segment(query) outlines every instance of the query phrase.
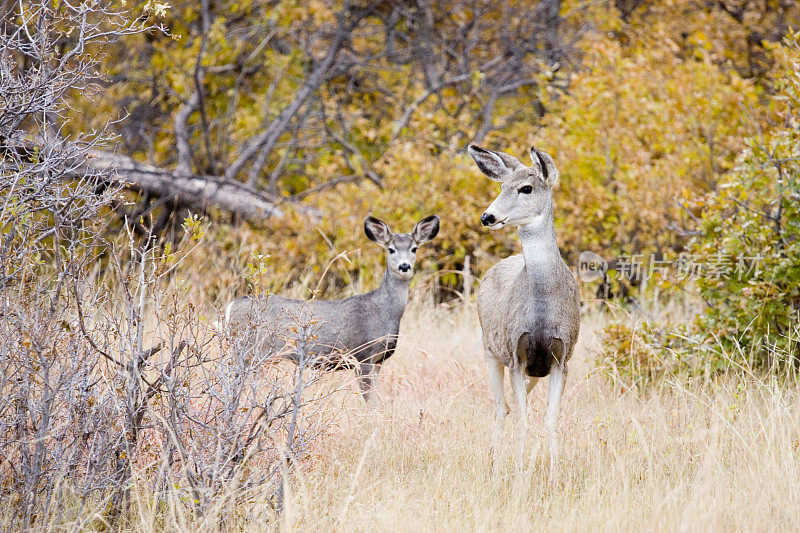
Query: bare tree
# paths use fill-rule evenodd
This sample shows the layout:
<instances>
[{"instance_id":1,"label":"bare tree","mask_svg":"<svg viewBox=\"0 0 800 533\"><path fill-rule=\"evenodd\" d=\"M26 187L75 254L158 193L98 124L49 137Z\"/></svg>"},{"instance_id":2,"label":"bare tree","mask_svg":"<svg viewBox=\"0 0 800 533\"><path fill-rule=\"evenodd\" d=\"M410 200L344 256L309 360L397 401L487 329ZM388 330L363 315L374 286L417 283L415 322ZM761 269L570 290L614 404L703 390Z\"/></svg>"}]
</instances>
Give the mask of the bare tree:
<instances>
[{"instance_id":1,"label":"bare tree","mask_svg":"<svg viewBox=\"0 0 800 533\"><path fill-rule=\"evenodd\" d=\"M225 515L234 503L253 497L269 496L276 511L280 511L282 487L296 461L303 458L311 441L320 435L321 422L305 423L309 406L319 402L325 391L307 392L325 371L307 347L313 346L315 325L298 319L290 340L304 356L289 374L276 365L281 359L277 353L253 352L240 338L214 335L177 286L166 282L186 256L198 246L202 236L197 219L186 221L187 235L176 251L164 252L154 239L145 239L142 246L129 229L126 251L112 247L110 252L115 290L108 298L117 303L98 306L91 319L84 311L91 303L76 295L78 327L91 346L109 362L105 374L109 386L99 388L104 404L111 405L116 414L106 433L107 474L111 489L104 492L115 515L127 509L135 469L146 472L149 484L166 499L178 497L191 503L190 509L199 515ZM259 335L271 335L271 323L253 324ZM144 446L142 440L161 443L157 448ZM156 323L145 326L152 317Z\"/></svg>"},{"instance_id":2,"label":"bare tree","mask_svg":"<svg viewBox=\"0 0 800 533\"><path fill-rule=\"evenodd\" d=\"M198 51L191 61L172 68L182 81L179 90L151 66L152 58L173 49L168 37L156 37L134 57L121 56L130 66L114 79L132 89L118 105L131 113L129 118L117 126L124 150L99 152L87 163L96 169L114 168L130 187L143 193L139 205L123 213L133 220L154 210L179 213L216 208L250 220L283 215L283 204L291 203L303 211L301 200L347 182L365 182L380 188L384 181L374 164L389 153L397 140L409 136L409 126L422 109L443 111L454 117L468 111L472 121L429 140L439 149L460 146L522 117L535 121L544 110L534 97L529 106L500 117L497 110L502 101L538 85L546 71L554 85L560 83L556 75L570 59L571 42L578 33L561 20L559 0L505 4L482 0L329 1L329 18L321 16L286 24L277 23L271 13L280 3L243 7L202 1L194 18L180 21L187 30L186 45ZM331 158L341 163L333 175L307 175L306 169ZM174 149L162 152L153 148L164 132L171 132ZM260 113L256 127L243 132L242 119ZM394 82L398 72L403 72L406 86ZM392 133L375 136L376 130ZM179 3L174 12L184 13Z\"/></svg>"}]
</instances>

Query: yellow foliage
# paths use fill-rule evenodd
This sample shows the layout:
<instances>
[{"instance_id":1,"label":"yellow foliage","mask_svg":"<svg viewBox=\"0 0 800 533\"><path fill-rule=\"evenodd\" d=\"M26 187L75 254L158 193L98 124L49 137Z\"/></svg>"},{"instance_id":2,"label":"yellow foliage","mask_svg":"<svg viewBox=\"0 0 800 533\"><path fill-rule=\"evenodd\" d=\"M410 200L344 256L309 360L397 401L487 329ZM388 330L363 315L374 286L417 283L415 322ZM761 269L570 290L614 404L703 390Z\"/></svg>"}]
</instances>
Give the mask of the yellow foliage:
<instances>
[{"instance_id":1,"label":"yellow foliage","mask_svg":"<svg viewBox=\"0 0 800 533\"><path fill-rule=\"evenodd\" d=\"M712 191L743 148L747 110L761 105L759 82L741 75L759 69L746 33L773 25L775 14L748 11L741 25L719 8L698 9L692 0L647 1L625 18L607 4L563 1L564 32L581 36L574 45L573 64L558 66L542 63L535 85L498 98L494 108L494 129L482 143L523 158L532 144L552 155L562 174L556 195L556 223L563 255L572 263L581 250L590 249L609 256L682 248L682 238L669 228L687 227L702 205L683 205ZM514 231L488 232L480 226L479 217L499 187L484 178L465 154L466 145L479 132L482 109L473 96L485 82L480 71L473 72L467 84L448 87L435 98L423 99L400 132L394 131L406 104L426 94L423 76L410 66L381 59L385 33L371 30L357 33L349 45L356 54L379 57L359 79L359 91L348 90L350 79L330 79L321 91L325 115L332 117L342 108L351 127L349 142L360 149L383 180L381 189L368 180L345 183L303 199L302 205L320 210L320 219L290 213L287 219L272 221L250 236L272 255L277 284L300 281L324 269L339 252L362 250L329 269L322 294L338 294L347 283L366 274L366 286L382 275L381 254L362 234L361 222L368 213L383 219L396 231L408 231L419 218L435 212L442 218L442 232L425 250L421 270L440 270L437 280L447 289L460 289L459 271L467 254L478 276L499 258L518 251ZM228 77L205 73L205 103L211 124L210 145L224 141L237 149L262 128L265 111L274 117L290 100L309 68L304 53L257 47L260 39L230 39L224 30L226 19L242 18L282 36L297 28L318 29L334 21L337 4L285 1L266 7L256 2L239 2L214 19L206 47L204 66L234 64L239 58L255 52L260 59L257 76L241 77L235 86ZM167 14L171 33L183 36L176 42L165 36L133 36L109 63L112 75L135 72L97 101L76 103L76 111L98 122L133 92L147 94L151 142L135 156L168 166L174 163L173 116L195 85L194 65L202 40L192 35L200 16L194 3L175 4ZM313 132L299 164L286 172L275 192L286 198L339 176L360 175L366 163L336 143L314 146ZM481 32L496 36L497 24L510 24L501 8L487 2ZM491 59L503 51L502 39L489 39L490 47L472 51L478 61ZM267 160L261 186L289 149L280 143ZM230 247L244 249L240 232L226 232ZM467 20L470 10L454 11L455 18ZM219 167L236 157L233 153L220 156ZM216 121L229 121L227 129L215 129ZM325 50L312 51L320 58ZM199 112L190 121L200 122Z\"/></svg>"}]
</instances>

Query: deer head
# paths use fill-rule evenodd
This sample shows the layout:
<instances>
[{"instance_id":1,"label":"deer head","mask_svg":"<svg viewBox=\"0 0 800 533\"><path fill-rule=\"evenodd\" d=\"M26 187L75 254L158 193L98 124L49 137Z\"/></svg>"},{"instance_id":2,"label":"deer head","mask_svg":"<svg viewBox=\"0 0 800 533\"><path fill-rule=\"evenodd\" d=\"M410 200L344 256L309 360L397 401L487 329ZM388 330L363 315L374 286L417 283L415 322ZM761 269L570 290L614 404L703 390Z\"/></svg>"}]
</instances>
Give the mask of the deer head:
<instances>
[{"instance_id":1,"label":"deer head","mask_svg":"<svg viewBox=\"0 0 800 533\"><path fill-rule=\"evenodd\" d=\"M501 192L481 216L481 223L493 230L508 225L517 226L535 224L549 216L552 208L552 189L558 181L559 174L550 156L534 147L529 150L533 166L525 166L516 158L508 154L489 150L470 144L468 151L484 174L491 179L501 183Z\"/></svg>"},{"instance_id":2,"label":"deer head","mask_svg":"<svg viewBox=\"0 0 800 533\"><path fill-rule=\"evenodd\" d=\"M364 221L364 230L367 237L387 250L387 267L390 273L403 280L410 280L412 276L417 252L419 246L433 239L439 231L439 216L431 215L419 221L414 227L411 233L393 233L387 225L379 219L369 216Z\"/></svg>"}]
</instances>

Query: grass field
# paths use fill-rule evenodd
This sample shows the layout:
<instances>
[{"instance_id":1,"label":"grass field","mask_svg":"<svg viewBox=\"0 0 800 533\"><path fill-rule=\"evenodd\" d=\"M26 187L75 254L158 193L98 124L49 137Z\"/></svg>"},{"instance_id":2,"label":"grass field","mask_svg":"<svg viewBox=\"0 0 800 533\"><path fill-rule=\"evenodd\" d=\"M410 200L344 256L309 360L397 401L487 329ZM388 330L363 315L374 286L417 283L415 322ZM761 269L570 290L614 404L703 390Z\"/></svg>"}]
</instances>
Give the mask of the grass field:
<instances>
[{"instance_id":1,"label":"grass field","mask_svg":"<svg viewBox=\"0 0 800 533\"><path fill-rule=\"evenodd\" d=\"M328 436L300 466L288 488L285 511L276 527L284 531L605 530L793 530L800 524L800 413L797 392L746 375L691 387L669 382L647 394L637 394L610 383L594 364L600 350L595 337L605 319L599 313L584 317L580 339L571 364L561 417L562 455L553 486L548 483L549 464L542 422L547 381L543 379L531 395L529 406L530 426L525 466L517 472L511 454L513 414L507 419L500 477L491 477L489 394L484 372L479 328L474 311L411 309L404 319L398 351L385 366L379 382L379 400L367 410L349 373L341 372L326 379L343 389L330 400ZM201 519L191 516L184 501L157 501L150 492L138 490L130 530L261 530L276 517L258 497L223 521L212 513ZM40 524L47 529L70 529L69 510L61 523Z\"/></svg>"},{"instance_id":2,"label":"grass field","mask_svg":"<svg viewBox=\"0 0 800 533\"><path fill-rule=\"evenodd\" d=\"M690 388L676 384L643 396L615 388L593 368L599 350L594 337L603 320L602 316L585 317L564 397L561 422L563 444L561 462L553 487L548 484L549 464L543 430L546 379L531 394L529 411L531 429L527 444L527 461L521 472L515 472L511 451L513 412L506 423L503 477L491 480L489 394L483 368L479 327L473 314L417 312L406 318L398 354L386 366L380 386L382 402L373 412L354 408L334 433L325 454L299 474L282 527L288 530L540 530L792 530L800 523L800 414L797 394L745 376L740 379Z\"/></svg>"}]
</instances>

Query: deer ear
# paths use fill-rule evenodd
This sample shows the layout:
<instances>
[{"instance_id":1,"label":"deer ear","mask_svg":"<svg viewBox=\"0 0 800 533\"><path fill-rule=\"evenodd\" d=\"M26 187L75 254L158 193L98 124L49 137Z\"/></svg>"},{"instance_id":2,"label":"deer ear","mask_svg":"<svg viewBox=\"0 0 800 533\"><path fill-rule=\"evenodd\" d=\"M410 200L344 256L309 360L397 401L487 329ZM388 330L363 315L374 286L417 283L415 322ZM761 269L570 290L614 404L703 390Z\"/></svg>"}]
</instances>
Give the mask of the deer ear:
<instances>
[{"instance_id":1,"label":"deer ear","mask_svg":"<svg viewBox=\"0 0 800 533\"><path fill-rule=\"evenodd\" d=\"M431 215L421 220L417 223L412 231L412 237L416 243L421 244L432 240L438 233L440 225L439 217L435 215Z\"/></svg>"},{"instance_id":2,"label":"deer ear","mask_svg":"<svg viewBox=\"0 0 800 533\"><path fill-rule=\"evenodd\" d=\"M535 147L531 147L530 151L530 155L534 168L540 173L540 177L543 183L552 188L558 183L559 173L555 166L554 162L551 156Z\"/></svg>"},{"instance_id":3,"label":"deer ear","mask_svg":"<svg viewBox=\"0 0 800 533\"><path fill-rule=\"evenodd\" d=\"M367 237L371 240L383 246L388 245L391 240L392 233L389 227L383 222L378 219L371 216L367 216L364 221L364 230Z\"/></svg>"},{"instance_id":4,"label":"deer ear","mask_svg":"<svg viewBox=\"0 0 800 533\"><path fill-rule=\"evenodd\" d=\"M468 153L472 156L479 168L486 176L495 181L502 182L511 175L513 171L524 166L514 157L510 155L485 149L474 145L468 145Z\"/></svg>"}]
</instances>

